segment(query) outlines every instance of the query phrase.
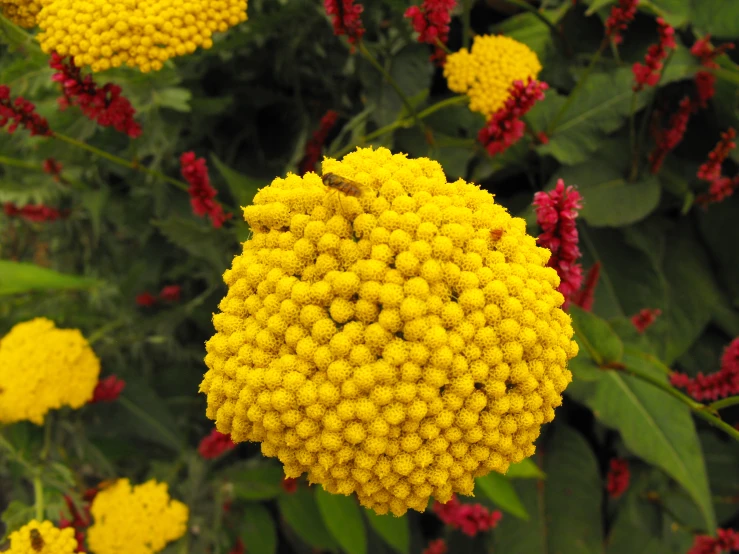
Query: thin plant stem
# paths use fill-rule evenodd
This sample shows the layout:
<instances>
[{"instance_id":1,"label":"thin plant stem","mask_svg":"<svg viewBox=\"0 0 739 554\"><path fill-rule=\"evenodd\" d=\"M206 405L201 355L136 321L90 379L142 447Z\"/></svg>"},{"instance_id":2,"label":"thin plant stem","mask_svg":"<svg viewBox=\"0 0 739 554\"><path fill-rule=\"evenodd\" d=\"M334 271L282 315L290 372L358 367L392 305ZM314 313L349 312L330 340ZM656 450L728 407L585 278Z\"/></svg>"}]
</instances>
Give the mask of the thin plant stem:
<instances>
[{"instance_id":1,"label":"thin plant stem","mask_svg":"<svg viewBox=\"0 0 739 554\"><path fill-rule=\"evenodd\" d=\"M466 48L470 48L471 44L472 37L471 20L471 11L475 0L464 0L463 7L463 33L462 46Z\"/></svg>"},{"instance_id":2,"label":"thin plant stem","mask_svg":"<svg viewBox=\"0 0 739 554\"><path fill-rule=\"evenodd\" d=\"M708 407L713 410L716 411L727 408L732 406L739 405L739 396L728 397L711 403Z\"/></svg>"},{"instance_id":3,"label":"thin plant stem","mask_svg":"<svg viewBox=\"0 0 739 554\"><path fill-rule=\"evenodd\" d=\"M448 55L453 53L448 47L447 45L442 42L439 38L436 38L435 45L436 46L441 49Z\"/></svg>"},{"instance_id":4,"label":"thin plant stem","mask_svg":"<svg viewBox=\"0 0 739 554\"><path fill-rule=\"evenodd\" d=\"M93 344L105 336L113 330L125 324L125 321L121 319L117 319L99 328L88 337L88 343L92 345Z\"/></svg>"},{"instance_id":5,"label":"thin plant stem","mask_svg":"<svg viewBox=\"0 0 739 554\"><path fill-rule=\"evenodd\" d=\"M33 478L34 498L35 516L38 522L42 522L45 518L44 494L42 481L41 480L40 474L37 473Z\"/></svg>"},{"instance_id":6,"label":"thin plant stem","mask_svg":"<svg viewBox=\"0 0 739 554\"><path fill-rule=\"evenodd\" d=\"M636 147L636 128L635 123L637 100L637 96L638 92L632 90L632 95L631 99L629 119L629 137L630 151L632 154L632 160L637 156ZM632 176L633 174L633 163L632 165Z\"/></svg>"},{"instance_id":7,"label":"thin plant stem","mask_svg":"<svg viewBox=\"0 0 739 554\"><path fill-rule=\"evenodd\" d=\"M42 172L44 170L39 164L11 158L4 156L0 156L0 165L3 165Z\"/></svg>"},{"instance_id":8,"label":"thin plant stem","mask_svg":"<svg viewBox=\"0 0 739 554\"><path fill-rule=\"evenodd\" d=\"M44 424L44 438L43 445L42 449L40 453L40 458L42 462L46 461L49 455L51 448L52 438L53 416L52 414L47 414Z\"/></svg>"}]
</instances>

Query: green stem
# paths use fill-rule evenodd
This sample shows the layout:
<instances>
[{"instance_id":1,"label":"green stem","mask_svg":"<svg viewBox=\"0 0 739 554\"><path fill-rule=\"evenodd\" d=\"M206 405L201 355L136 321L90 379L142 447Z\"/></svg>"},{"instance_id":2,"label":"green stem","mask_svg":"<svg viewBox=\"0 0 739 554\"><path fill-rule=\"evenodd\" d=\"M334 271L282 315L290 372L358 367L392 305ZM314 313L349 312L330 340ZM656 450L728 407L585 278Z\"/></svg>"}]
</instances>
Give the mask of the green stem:
<instances>
[{"instance_id":1,"label":"green stem","mask_svg":"<svg viewBox=\"0 0 739 554\"><path fill-rule=\"evenodd\" d=\"M40 453L40 458L42 462L46 461L49 455L51 448L51 441L53 421L53 416L51 413L46 416L44 424L44 439L42 449Z\"/></svg>"},{"instance_id":2,"label":"green stem","mask_svg":"<svg viewBox=\"0 0 739 554\"><path fill-rule=\"evenodd\" d=\"M466 48L470 48L471 44L472 37L471 20L471 10L475 0L464 0L463 9L463 33L462 46Z\"/></svg>"},{"instance_id":3,"label":"green stem","mask_svg":"<svg viewBox=\"0 0 739 554\"><path fill-rule=\"evenodd\" d=\"M441 49L448 55L452 54L453 52L449 49L447 45L442 42L438 37L435 42L436 46Z\"/></svg>"},{"instance_id":4,"label":"green stem","mask_svg":"<svg viewBox=\"0 0 739 554\"><path fill-rule=\"evenodd\" d=\"M595 55L591 59L590 63L581 76L573 90L570 93L565 102L559 110L549 125L547 131L547 135L551 137L559 123L576 98L578 93L587 81L590 75L600 59L605 49L609 42L605 37Z\"/></svg>"},{"instance_id":5,"label":"green stem","mask_svg":"<svg viewBox=\"0 0 739 554\"><path fill-rule=\"evenodd\" d=\"M24 169L33 170L41 172L43 169L39 164L15 159L4 156L0 156L0 164L12 167L16 167Z\"/></svg>"},{"instance_id":6,"label":"green stem","mask_svg":"<svg viewBox=\"0 0 739 554\"><path fill-rule=\"evenodd\" d=\"M40 522L45 519L45 510L44 503L43 486L40 475L38 473L33 477L34 499L35 515L36 519Z\"/></svg>"},{"instance_id":7,"label":"green stem","mask_svg":"<svg viewBox=\"0 0 739 554\"><path fill-rule=\"evenodd\" d=\"M708 408L717 411L732 406L739 405L739 396L734 396L722 399L709 404Z\"/></svg>"},{"instance_id":8,"label":"green stem","mask_svg":"<svg viewBox=\"0 0 739 554\"><path fill-rule=\"evenodd\" d=\"M399 128L406 128L413 124L413 118L401 118L392 123L379 128L359 139L360 144L364 144ZM417 114L417 119L421 120L438 111L447 107L468 102L468 97L463 95L451 97L436 103L423 110ZM353 150L356 145L349 145L334 153L327 154L328 156L336 159L340 158Z\"/></svg>"},{"instance_id":9,"label":"green stem","mask_svg":"<svg viewBox=\"0 0 739 554\"><path fill-rule=\"evenodd\" d=\"M629 137L630 151L632 154L632 160L637 158L636 141L636 129L635 122L637 99L637 92L632 90L629 119ZM632 168L629 180L633 182L639 172L634 170L634 164L632 164ZM638 170L638 163L637 168Z\"/></svg>"},{"instance_id":10,"label":"green stem","mask_svg":"<svg viewBox=\"0 0 739 554\"><path fill-rule=\"evenodd\" d=\"M92 345L113 330L125 324L125 321L121 319L117 319L99 328L88 337L88 343Z\"/></svg>"}]
</instances>

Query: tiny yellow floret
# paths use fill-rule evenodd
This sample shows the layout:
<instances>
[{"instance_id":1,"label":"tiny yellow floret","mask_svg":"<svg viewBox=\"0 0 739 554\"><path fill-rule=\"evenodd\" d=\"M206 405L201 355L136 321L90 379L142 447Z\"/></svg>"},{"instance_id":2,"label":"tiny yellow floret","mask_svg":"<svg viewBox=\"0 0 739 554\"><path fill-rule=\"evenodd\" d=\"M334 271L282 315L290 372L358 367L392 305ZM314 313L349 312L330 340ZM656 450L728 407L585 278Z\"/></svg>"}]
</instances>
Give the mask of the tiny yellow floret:
<instances>
[{"instance_id":1,"label":"tiny yellow floret","mask_svg":"<svg viewBox=\"0 0 739 554\"><path fill-rule=\"evenodd\" d=\"M16 24L24 28L30 29L36 26L36 17L42 7L41 0L0 0L0 11L6 17Z\"/></svg>"},{"instance_id":2,"label":"tiny yellow floret","mask_svg":"<svg viewBox=\"0 0 739 554\"><path fill-rule=\"evenodd\" d=\"M52 321L42 317L15 325L0 341L0 423L13 423L26 420L41 425L47 413L51 410L67 406L77 410L91 400L100 373L100 362L87 341L78 329L58 329Z\"/></svg>"},{"instance_id":3,"label":"tiny yellow floret","mask_svg":"<svg viewBox=\"0 0 739 554\"><path fill-rule=\"evenodd\" d=\"M88 531L88 543L91 551L97 554L153 554L164 549L167 543L178 539L185 534L189 513L188 507L181 502L170 498L167 484L152 480L132 487L128 479L119 479L98 493L92 502L91 512L94 522Z\"/></svg>"},{"instance_id":4,"label":"tiny yellow floret","mask_svg":"<svg viewBox=\"0 0 739 554\"><path fill-rule=\"evenodd\" d=\"M527 46L511 38L500 35L482 35L474 38L471 50L463 48L447 57L443 72L452 91L468 95L470 99L469 110L481 113L487 118L501 108L510 95L510 90L516 80L526 81L530 78L535 79L542 68L537 55Z\"/></svg>"},{"instance_id":5,"label":"tiny yellow floret","mask_svg":"<svg viewBox=\"0 0 739 554\"><path fill-rule=\"evenodd\" d=\"M52 522L33 520L9 535L10 547L4 554L72 554L76 552L78 547L73 528L69 527L62 529L57 528Z\"/></svg>"},{"instance_id":6,"label":"tiny yellow floret","mask_svg":"<svg viewBox=\"0 0 739 554\"><path fill-rule=\"evenodd\" d=\"M361 503L381 514L425 509L431 496L444 503L455 493L471 495L475 477L507 470L509 465L533 454L542 423L551 421L571 376L566 361L578 353L569 316L560 309L564 297L555 290L559 280L554 269L545 267L551 253L525 232L525 222L511 217L486 190L464 181L448 182L440 164L427 158L412 159L385 149L361 148L339 160L324 158L322 171L360 182L367 190L358 198L328 190L316 173L278 178L256 194L253 204L242 209L253 234L223 276L229 290L213 320L216 333L206 344L208 369L199 390L207 395L207 416L236 442L260 441L264 455L280 459L289 478L303 474L332 493L356 495ZM491 229L505 227L507 240L493 240Z\"/></svg>"}]
</instances>

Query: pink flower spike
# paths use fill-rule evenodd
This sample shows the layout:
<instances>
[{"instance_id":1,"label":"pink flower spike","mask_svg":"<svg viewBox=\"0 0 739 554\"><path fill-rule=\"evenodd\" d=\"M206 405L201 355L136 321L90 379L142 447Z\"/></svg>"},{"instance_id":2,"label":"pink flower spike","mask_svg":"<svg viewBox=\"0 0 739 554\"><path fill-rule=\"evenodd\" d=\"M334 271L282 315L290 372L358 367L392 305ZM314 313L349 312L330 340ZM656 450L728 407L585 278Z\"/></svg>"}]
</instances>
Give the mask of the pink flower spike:
<instances>
[{"instance_id":1,"label":"pink flower spike","mask_svg":"<svg viewBox=\"0 0 739 554\"><path fill-rule=\"evenodd\" d=\"M585 311L591 311L594 301L594 293L600 276L601 262L595 262L588 272L583 287L573 296L573 302Z\"/></svg>"},{"instance_id":2,"label":"pink flower spike","mask_svg":"<svg viewBox=\"0 0 739 554\"><path fill-rule=\"evenodd\" d=\"M722 165L731 152L736 146L734 140L736 137L736 130L730 127L726 132L722 133L720 140L709 154L708 159L705 163L701 165L697 173L699 179L711 182L720 177L721 173Z\"/></svg>"},{"instance_id":3,"label":"pink flower spike","mask_svg":"<svg viewBox=\"0 0 739 554\"><path fill-rule=\"evenodd\" d=\"M436 539L429 542L427 547L422 554L448 554L448 547L446 543L443 539Z\"/></svg>"},{"instance_id":4,"label":"pink flower spike","mask_svg":"<svg viewBox=\"0 0 739 554\"><path fill-rule=\"evenodd\" d=\"M614 499L620 497L628 488L630 481L630 471L628 461L624 459L617 458L613 458L610 462L609 470L607 476L607 491L609 496Z\"/></svg>"},{"instance_id":5,"label":"pink flower spike","mask_svg":"<svg viewBox=\"0 0 739 554\"><path fill-rule=\"evenodd\" d=\"M159 294L159 299L169 302L176 302L180 300L181 292L181 285L170 285L162 288Z\"/></svg>"},{"instance_id":6,"label":"pink flower spike","mask_svg":"<svg viewBox=\"0 0 739 554\"><path fill-rule=\"evenodd\" d=\"M695 537L693 545L687 554L719 554L731 552L739 550L739 532L731 528L727 529L718 529L716 538L706 535L700 535Z\"/></svg>"},{"instance_id":7,"label":"pink flower spike","mask_svg":"<svg viewBox=\"0 0 739 554\"><path fill-rule=\"evenodd\" d=\"M11 98L10 93L10 88L6 85L0 85L0 128L3 128L9 121L8 132L13 134L20 125L29 131L31 136L51 136L52 134L46 119L42 117L35 112L35 105L21 97Z\"/></svg>"},{"instance_id":8,"label":"pink flower spike","mask_svg":"<svg viewBox=\"0 0 739 554\"><path fill-rule=\"evenodd\" d=\"M634 91L640 91L646 86L655 86L659 81L664 61L668 54L668 50L676 48L674 36L674 28L668 24L660 17L657 18L659 38L659 42L649 47L645 60L645 64L635 63L632 68L635 78Z\"/></svg>"},{"instance_id":9,"label":"pink flower spike","mask_svg":"<svg viewBox=\"0 0 739 554\"><path fill-rule=\"evenodd\" d=\"M455 495L446 503L441 505L438 501L434 503L433 509L437 516L446 524L472 537L481 532L484 532L496 527L502 516L500 511L490 511L484 506L480 504L462 504Z\"/></svg>"},{"instance_id":10,"label":"pink flower spike","mask_svg":"<svg viewBox=\"0 0 739 554\"><path fill-rule=\"evenodd\" d=\"M354 0L324 0L324 6L327 13L331 17L335 36L346 35L351 45L356 44L362 37L365 32L362 21L360 17L364 9L362 4L358 3L354 4Z\"/></svg>"},{"instance_id":11,"label":"pink flower spike","mask_svg":"<svg viewBox=\"0 0 739 554\"><path fill-rule=\"evenodd\" d=\"M236 446L231 439L230 435L220 433L214 428L209 435L202 439L198 447L198 451L201 457L205 459L213 459L234 448Z\"/></svg>"},{"instance_id":12,"label":"pink flower spike","mask_svg":"<svg viewBox=\"0 0 739 554\"><path fill-rule=\"evenodd\" d=\"M623 41L622 34L635 17L637 10L638 0L619 0L618 6L614 6L609 17L605 22L606 36L611 38L615 44L619 44Z\"/></svg>"},{"instance_id":13,"label":"pink flower spike","mask_svg":"<svg viewBox=\"0 0 739 554\"><path fill-rule=\"evenodd\" d=\"M662 313L660 309L652 309L644 308L631 318L632 323L639 333L644 333L648 327L650 327L661 314Z\"/></svg>"},{"instance_id":14,"label":"pink flower spike","mask_svg":"<svg viewBox=\"0 0 739 554\"><path fill-rule=\"evenodd\" d=\"M675 387L685 389L687 394L698 401L713 401L733 395L739 394L739 337L737 337L726 348L722 357L720 370L712 374L704 375L701 371L694 379L681 372L673 372L670 377L671 384Z\"/></svg>"},{"instance_id":15,"label":"pink flower spike","mask_svg":"<svg viewBox=\"0 0 739 554\"><path fill-rule=\"evenodd\" d=\"M191 205L195 214L202 217L210 217L213 227L220 228L226 220L230 219L233 214L225 214L221 205L214 200L217 192L211 185L205 158L196 158L194 152L186 152L180 157L181 173L190 186L188 192L191 198Z\"/></svg>"},{"instance_id":16,"label":"pink flower spike","mask_svg":"<svg viewBox=\"0 0 739 554\"><path fill-rule=\"evenodd\" d=\"M417 42L430 44L436 46L432 59L440 63L446 59L446 52L436 43L448 44L449 26L451 19L451 12L456 6L456 0L423 0L421 6L412 6L406 10L404 16L410 19L414 30L419 34Z\"/></svg>"},{"instance_id":17,"label":"pink flower spike","mask_svg":"<svg viewBox=\"0 0 739 554\"><path fill-rule=\"evenodd\" d=\"M669 126L665 129L658 129L655 133L656 148L650 153L649 158L652 173L657 173L660 169L666 157L682 140L687 129L688 123L692 114L696 111L696 106L687 95L680 101L679 110L671 116L669 122Z\"/></svg>"},{"instance_id":18,"label":"pink flower spike","mask_svg":"<svg viewBox=\"0 0 739 554\"><path fill-rule=\"evenodd\" d=\"M115 375L111 375L99 381L94 390L93 398L90 403L103 402L111 402L116 400L120 395L125 387L126 384L124 380L120 379Z\"/></svg>"}]
</instances>

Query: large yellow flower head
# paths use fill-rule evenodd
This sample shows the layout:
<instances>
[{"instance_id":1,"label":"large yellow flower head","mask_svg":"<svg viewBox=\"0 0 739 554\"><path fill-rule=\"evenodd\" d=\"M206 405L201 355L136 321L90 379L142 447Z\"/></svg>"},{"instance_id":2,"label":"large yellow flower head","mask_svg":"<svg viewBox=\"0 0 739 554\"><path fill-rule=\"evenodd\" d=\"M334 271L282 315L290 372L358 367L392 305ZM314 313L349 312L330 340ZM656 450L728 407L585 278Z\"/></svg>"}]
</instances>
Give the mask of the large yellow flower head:
<instances>
[{"instance_id":1,"label":"large yellow flower head","mask_svg":"<svg viewBox=\"0 0 739 554\"><path fill-rule=\"evenodd\" d=\"M28 420L40 425L48 411L66 406L77 409L92 399L100 370L100 361L78 329L57 329L52 321L44 318L37 318L17 325L0 341L0 423L11 423Z\"/></svg>"},{"instance_id":2,"label":"large yellow flower head","mask_svg":"<svg viewBox=\"0 0 739 554\"><path fill-rule=\"evenodd\" d=\"M36 17L41 8L41 0L0 0L0 12L16 24L25 28L32 28L36 26Z\"/></svg>"},{"instance_id":3,"label":"large yellow flower head","mask_svg":"<svg viewBox=\"0 0 739 554\"><path fill-rule=\"evenodd\" d=\"M563 302L556 271L545 266L551 254L525 233L525 220L511 217L486 190L460 180L449 184L439 163L426 158L412 159L385 149L363 148L339 160L324 158L323 171L356 181L366 191L358 198L327 188L315 173L278 178L259 192L243 214L254 233L223 277L229 289L213 319L217 333L206 344L208 369L200 388L208 396L207 416L235 441L261 441L263 455L279 458L289 478L303 473L332 493L356 494L362 504L380 513L403 514L409 507L423 512L431 496L444 503L455 493L472 494L475 476L507 471L508 465L533 454L541 423L551 421L571 376L566 362L577 353L570 317L559 308Z\"/></svg>"},{"instance_id":4,"label":"large yellow flower head","mask_svg":"<svg viewBox=\"0 0 739 554\"><path fill-rule=\"evenodd\" d=\"M120 479L96 494L91 506L91 514L95 522L88 530L87 539L90 550L96 554L153 554L162 550L168 542L176 540L184 535L189 515L188 507L180 501L170 499L167 484L150 480L143 484L132 487L128 479Z\"/></svg>"},{"instance_id":5,"label":"large yellow flower head","mask_svg":"<svg viewBox=\"0 0 739 554\"><path fill-rule=\"evenodd\" d=\"M487 118L502 107L510 95L510 90L516 80L526 81L530 78L535 79L542 68L537 56L529 47L511 38L504 36L482 35L475 38L470 52L464 48L448 56L444 70L450 90L470 96L470 109L483 114Z\"/></svg>"},{"instance_id":6,"label":"large yellow flower head","mask_svg":"<svg viewBox=\"0 0 739 554\"><path fill-rule=\"evenodd\" d=\"M78 545L74 535L75 531L70 527L61 530L49 521L40 522L36 520L32 521L9 535L10 547L4 554L72 554L76 552Z\"/></svg>"},{"instance_id":7,"label":"large yellow flower head","mask_svg":"<svg viewBox=\"0 0 739 554\"><path fill-rule=\"evenodd\" d=\"M143 72L160 69L168 59L194 52L197 47L210 48L213 43L211 37L214 32L223 31L246 20L247 0L122 0L113 2L109 0L42 0L44 6L38 16L38 23L43 32L37 36L45 53L55 51L61 55L72 55L77 66L89 65L92 71L100 71L125 64L131 67L138 67Z\"/></svg>"}]
</instances>

